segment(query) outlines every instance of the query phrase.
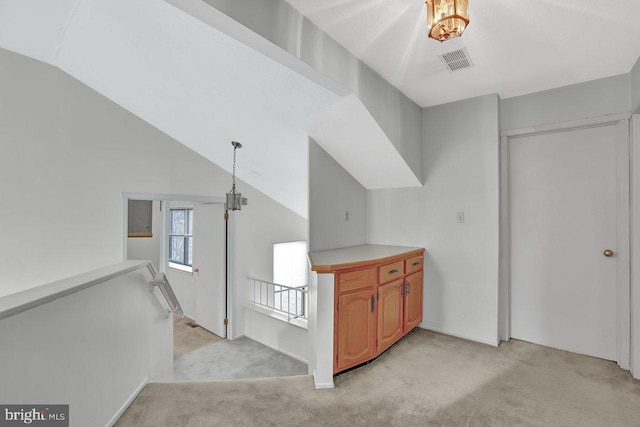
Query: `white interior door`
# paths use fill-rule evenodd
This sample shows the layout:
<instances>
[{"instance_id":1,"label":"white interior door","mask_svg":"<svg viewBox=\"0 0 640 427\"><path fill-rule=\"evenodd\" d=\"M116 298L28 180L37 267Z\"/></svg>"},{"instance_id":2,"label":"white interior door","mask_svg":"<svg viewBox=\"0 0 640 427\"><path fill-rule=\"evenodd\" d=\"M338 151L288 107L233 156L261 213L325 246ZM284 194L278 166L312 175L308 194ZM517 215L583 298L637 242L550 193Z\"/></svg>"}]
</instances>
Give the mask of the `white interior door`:
<instances>
[{"instance_id":1,"label":"white interior door","mask_svg":"<svg viewBox=\"0 0 640 427\"><path fill-rule=\"evenodd\" d=\"M193 243L193 261L194 271L196 320L199 325L221 337L226 338L226 329L224 324L226 295L225 282L225 274L224 264L225 260L224 205L218 204L199 204L194 206Z\"/></svg>"},{"instance_id":2,"label":"white interior door","mask_svg":"<svg viewBox=\"0 0 640 427\"><path fill-rule=\"evenodd\" d=\"M561 349L611 360L617 360L618 255L618 193L617 126L611 125L529 136L511 139L509 149L511 240L511 337ZM602 253L609 248L614 256L607 257Z\"/></svg>"}]
</instances>

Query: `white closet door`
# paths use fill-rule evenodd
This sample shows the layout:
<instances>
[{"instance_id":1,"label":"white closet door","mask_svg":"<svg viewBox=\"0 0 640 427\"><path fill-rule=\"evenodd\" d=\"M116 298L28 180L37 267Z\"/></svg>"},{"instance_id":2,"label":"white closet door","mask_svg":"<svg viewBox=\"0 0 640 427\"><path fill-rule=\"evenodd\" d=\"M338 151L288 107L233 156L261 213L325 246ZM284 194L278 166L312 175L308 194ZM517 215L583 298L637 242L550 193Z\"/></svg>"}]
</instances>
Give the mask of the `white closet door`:
<instances>
[{"instance_id":1,"label":"white closet door","mask_svg":"<svg viewBox=\"0 0 640 427\"><path fill-rule=\"evenodd\" d=\"M618 215L617 126L603 126L510 139L511 279L511 336L526 341L611 360L617 360L617 221ZM608 257L602 253L609 248L615 255Z\"/></svg>"}]
</instances>

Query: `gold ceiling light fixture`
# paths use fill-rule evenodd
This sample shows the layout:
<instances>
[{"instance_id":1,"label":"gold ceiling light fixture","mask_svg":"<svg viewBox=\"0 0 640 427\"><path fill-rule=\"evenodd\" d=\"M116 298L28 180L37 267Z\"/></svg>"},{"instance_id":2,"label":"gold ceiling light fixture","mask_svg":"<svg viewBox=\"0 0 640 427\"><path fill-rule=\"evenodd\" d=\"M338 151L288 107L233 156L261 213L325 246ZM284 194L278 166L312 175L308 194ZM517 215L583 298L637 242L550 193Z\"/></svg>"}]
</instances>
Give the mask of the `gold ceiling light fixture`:
<instances>
[{"instance_id":1,"label":"gold ceiling light fixture","mask_svg":"<svg viewBox=\"0 0 640 427\"><path fill-rule=\"evenodd\" d=\"M429 37L442 42L462 35L464 31L469 24L468 0L426 0L427 14L427 18L429 30Z\"/></svg>"}]
</instances>

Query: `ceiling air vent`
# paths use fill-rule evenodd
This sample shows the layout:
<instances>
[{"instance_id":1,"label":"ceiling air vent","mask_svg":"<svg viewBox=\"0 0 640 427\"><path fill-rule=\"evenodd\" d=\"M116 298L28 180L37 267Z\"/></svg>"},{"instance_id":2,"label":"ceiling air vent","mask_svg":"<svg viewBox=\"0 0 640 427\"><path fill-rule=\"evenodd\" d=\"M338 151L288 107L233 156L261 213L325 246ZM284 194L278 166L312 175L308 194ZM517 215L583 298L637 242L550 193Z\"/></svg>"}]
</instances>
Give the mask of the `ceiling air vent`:
<instances>
[{"instance_id":1,"label":"ceiling air vent","mask_svg":"<svg viewBox=\"0 0 640 427\"><path fill-rule=\"evenodd\" d=\"M444 62L447 67L451 72L458 71L464 69L473 67L473 64L465 48L453 51L438 56Z\"/></svg>"}]
</instances>

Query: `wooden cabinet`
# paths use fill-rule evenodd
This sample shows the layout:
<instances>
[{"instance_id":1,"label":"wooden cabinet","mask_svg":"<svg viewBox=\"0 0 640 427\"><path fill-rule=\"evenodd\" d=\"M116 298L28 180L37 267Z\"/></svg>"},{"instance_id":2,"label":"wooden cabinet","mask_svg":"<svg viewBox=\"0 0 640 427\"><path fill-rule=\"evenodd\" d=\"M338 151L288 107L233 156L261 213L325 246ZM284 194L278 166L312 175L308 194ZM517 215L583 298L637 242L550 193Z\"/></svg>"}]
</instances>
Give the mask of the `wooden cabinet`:
<instances>
[{"instance_id":1,"label":"wooden cabinet","mask_svg":"<svg viewBox=\"0 0 640 427\"><path fill-rule=\"evenodd\" d=\"M377 327L378 335L378 352L382 352L402 337L404 332L403 305L403 281L399 279L378 287L378 323Z\"/></svg>"},{"instance_id":2,"label":"wooden cabinet","mask_svg":"<svg viewBox=\"0 0 640 427\"><path fill-rule=\"evenodd\" d=\"M391 280L402 277L404 273L404 262L405 261L401 260L396 262L384 265L378 268L379 279L379 283L385 283Z\"/></svg>"},{"instance_id":3,"label":"wooden cabinet","mask_svg":"<svg viewBox=\"0 0 640 427\"><path fill-rule=\"evenodd\" d=\"M347 292L352 290L370 288L376 283L375 274L375 269L366 269L344 272L338 273L337 278L337 288L339 293Z\"/></svg>"},{"instance_id":4,"label":"wooden cabinet","mask_svg":"<svg viewBox=\"0 0 640 427\"><path fill-rule=\"evenodd\" d=\"M376 341L374 297L370 289L340 295L338 299L337 314L337 338L336 369L341 370L367 361L375 350Z\"/></svg>"},{"instance_id":5,"label":"wooden cabinet","mask_svg":"<svg viewBox=\"0 0 640 427\"><path fill-rule=\"evenodd\" d=\"M334 374L370 360L376 357L422 321L423 249L407 253L403 253L377 261L369 260L359 265L349 264L342 270L339 265L335 267L334 353Z\"/></svg>"},{"instance_id":6,"label":"wooden cabinet","mask_svg":"<svg viewBox=\"0 0 640 427\"><path fill-rule=\"evenodd\" d=\"M404 333L409 331L419 324L422 320L422 316L423 312L422 308L423 300L423 272L419 271L406 277L404 287Z\"/></svg>"},{"instance_id":7,"label":"wooden cabinet","mask_svg":"<svg viewBox=\"0 0 640 427\"><path fill-rule=\"evenodd\" d=\"M423 254L419 256L413 257L406 260L406 274L410 274L417 271L421 271L423 268L423 258L424 260Z\"/></svg>"}]
</instances>

